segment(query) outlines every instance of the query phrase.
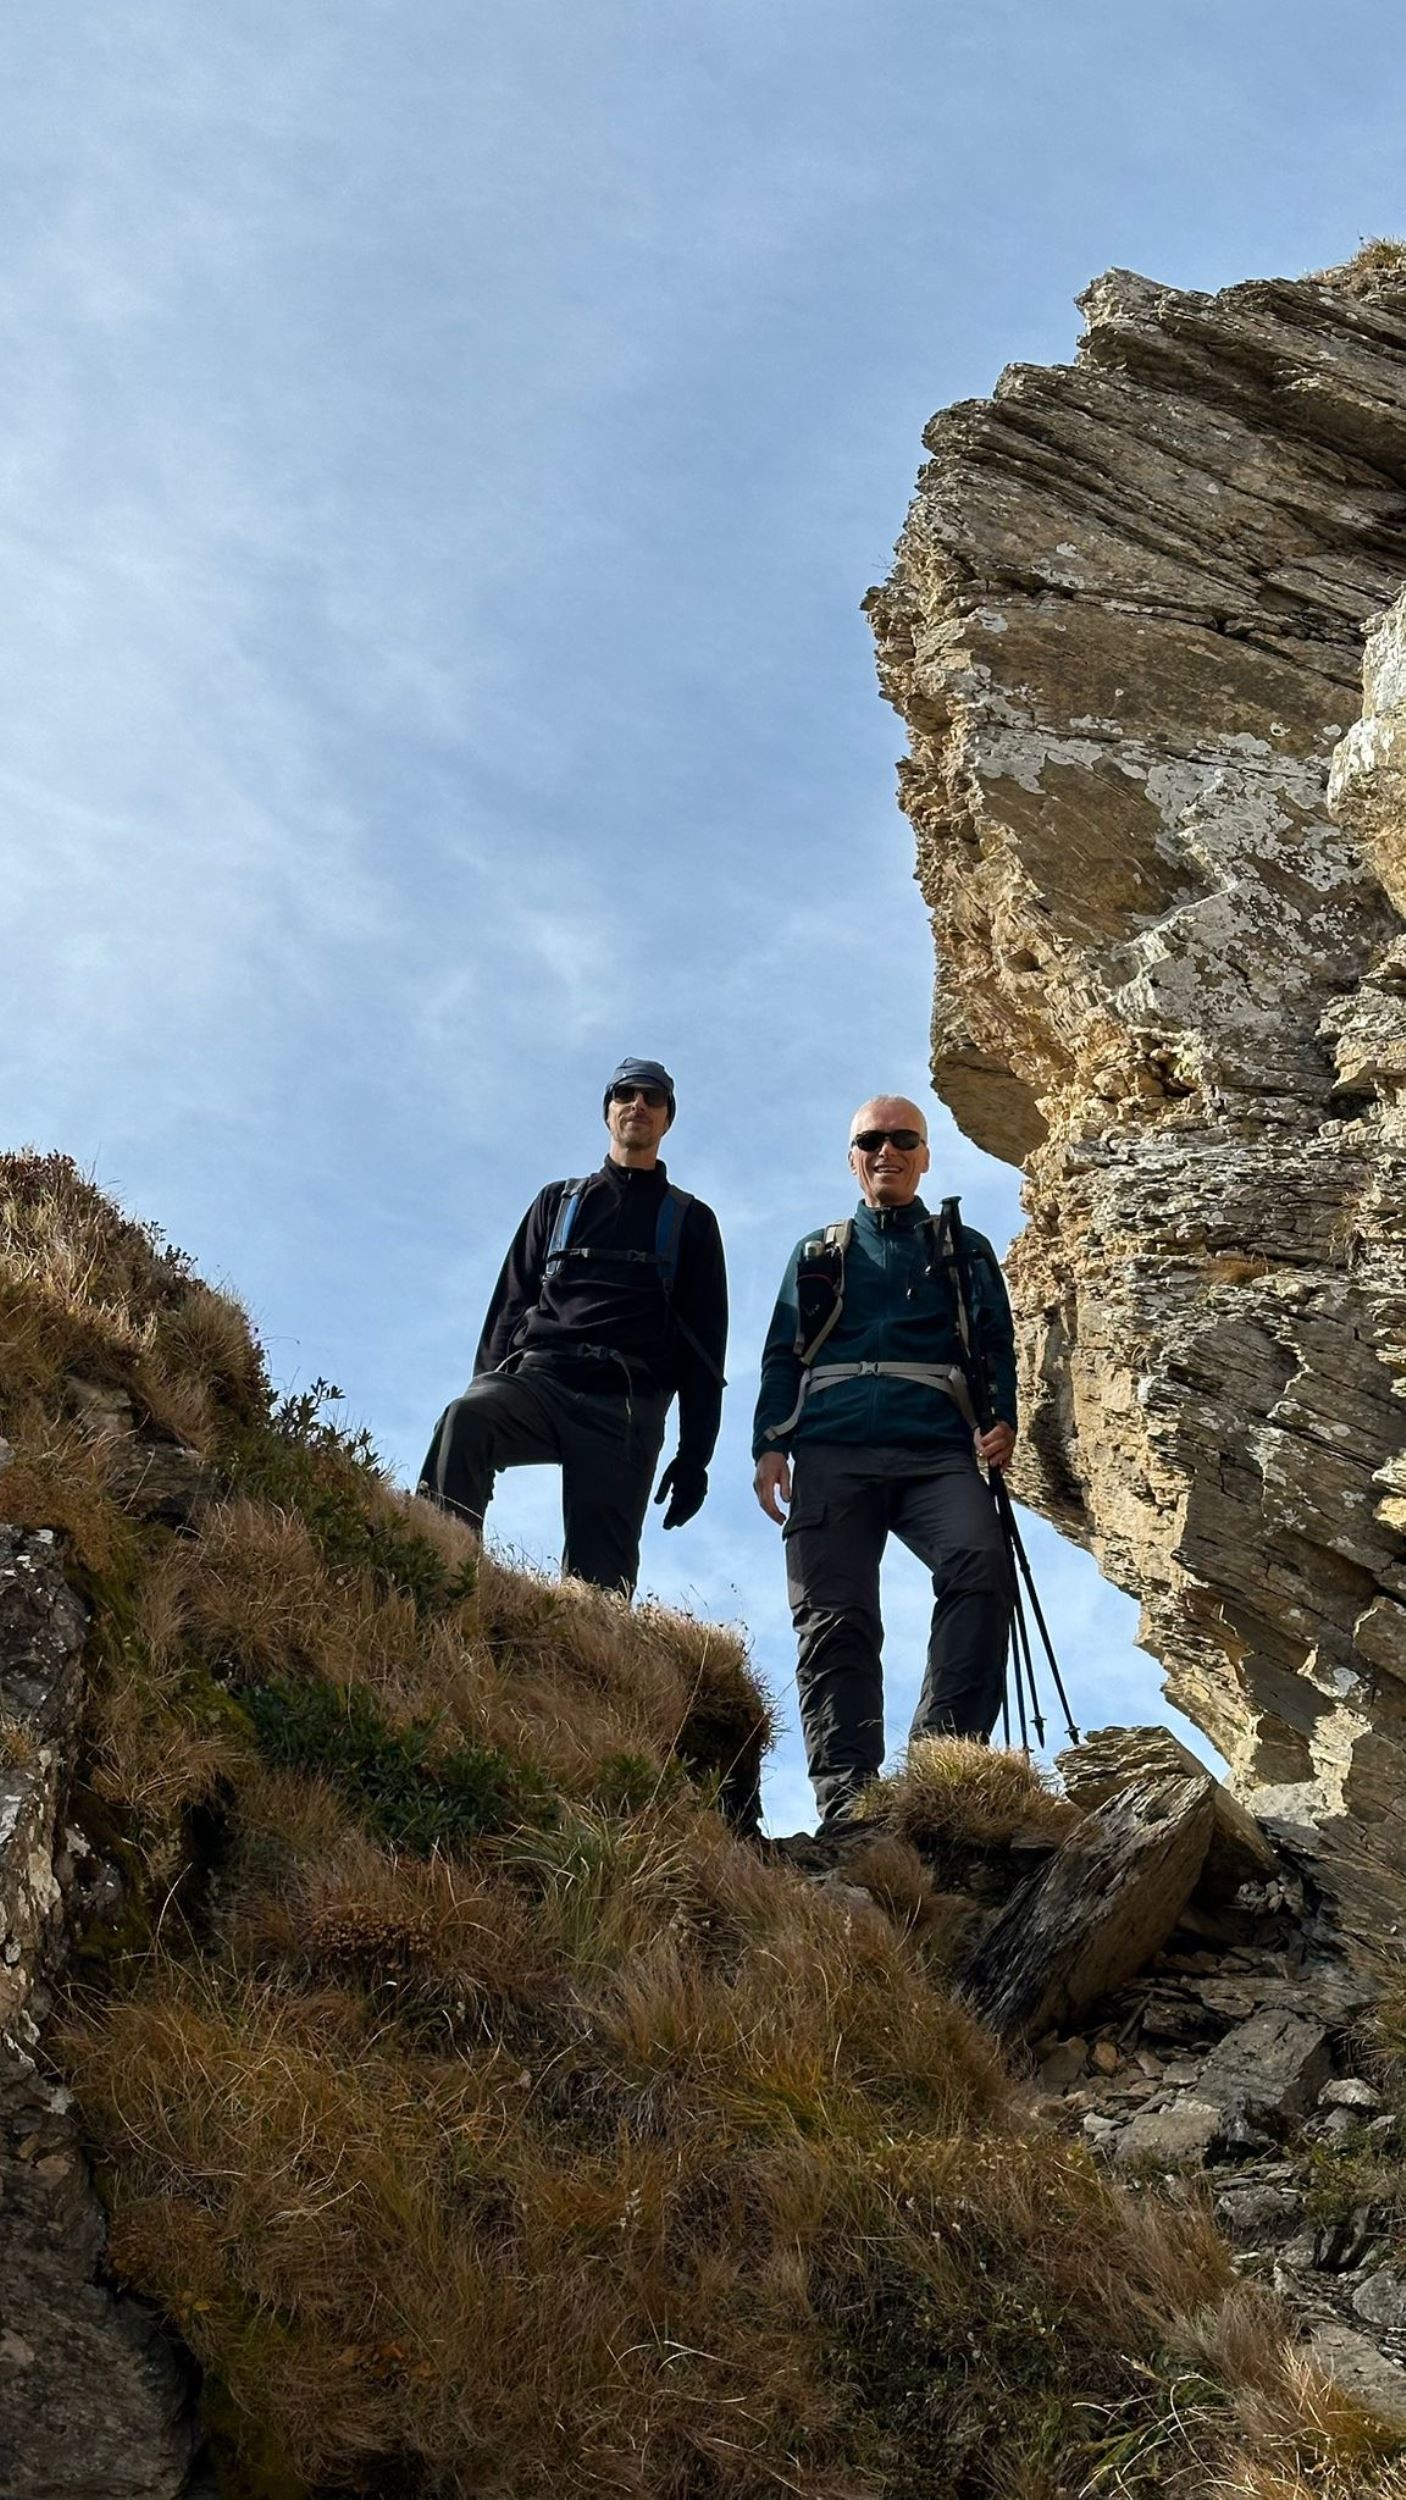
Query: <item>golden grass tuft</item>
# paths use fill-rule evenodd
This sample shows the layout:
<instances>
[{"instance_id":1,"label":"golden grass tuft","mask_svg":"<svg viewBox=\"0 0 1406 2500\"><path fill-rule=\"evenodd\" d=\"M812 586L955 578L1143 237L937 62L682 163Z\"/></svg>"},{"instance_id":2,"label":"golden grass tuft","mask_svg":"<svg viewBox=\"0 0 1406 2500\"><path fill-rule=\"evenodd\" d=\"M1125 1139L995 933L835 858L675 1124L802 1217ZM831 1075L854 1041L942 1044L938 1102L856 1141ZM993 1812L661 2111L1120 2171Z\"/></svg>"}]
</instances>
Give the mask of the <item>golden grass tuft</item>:
<instances>
[{"instance_id":1,"label":"golden grass tuft","mask_svg":"<svg viewBox=\"0 0 1406 2500\"><path fill-rule=\"evenodd\" d=\"M0 1158L0 1412L30 1396L61 1408L69 1374L97 1387L119 1387L130 1395L141 1419L203 1451L212 1448L231 1424L262 1416L267 1404L267 1384L261 1355L242 1311L192 1276L186 1261L153 1232L125 1218L65 1156L20 1154Z\"/></svg>"},{"instance_id":2,"label":"golden grass tuft","mask_svg":"<svg viewBox=\"0 0 1406 2500\"><path fill-rule=\"evenodd\" d=\"M1024 1831L1060 1839L1079 1820L1076 1808L1054 1789L1047 1775L1024 1755L964 1738L924 1738L911 1744L896 1774L871 1786L862 1803L862 1818L935 1860L1000 1846Z\"/></svg>"},{"instance_id":3,"label":"golden grass tuft","mask_svg":"<svg viewBox=\"0 0 1406 2500\"><path fill-rule=\"evenodd\" d=\"M119 1565L127 1540L126 1524L112 1495L110 1454L70 1421L48 1418L32 1395L0 1411L14 1458L0 1473L0 1518L17 1528L50 1529L62 1535L84 1572L110 1575Z\"/></svg>"},{"instance_id":4,"label":"golden grass tuft","mask_svg":"<svg viewBox=\"0 0 1406 2500\"><path fill-rule=\"evenodd\" d=\"M37 1743L30 1729L6 1713L0 1710L0 1773L22 1773L31 1767L38 1751Z\"/></svg>"},{"instance_id":5,"label":"golden grass tuft","mask_svg":"<svg viewBox=\"0 0 1406 2500\"><path fill-rule=\"evenodd\" d=\"M1314 274L1319 283L1330 285L1350 294L1367 298L1382 294L1406 293L1406 238L1382 236L1364 240L1357 252L1346 262Z\"/></svg>"},{"instance_id":6,"label":"golden grass tuft","mask_svg":"<svg viewBox=\"0 0 1406 2500\"><path fill-rule=\"evenodd\" d=\"M360 2478L373 2460L411 2457L434 2488L548 2492L875 2493L906 2467L914 2494L949 2490L947 2461L998 2422L1004 2454L1018 2454L1024 2401L1071 2412L1077 2390L1124 2385L1123 2346L1167 2290L1210 2296L1225 2264L1200 2223L1172 2220L1149 2268L1147 2230L1125 2237L1118 2201L1080 2154L1005 2132L1005 2093L991 2055L959 2013L920 1985L885 1921L851 1923L813 1896L794 1935L795 1883L776 1878L766 1925L724 1972L666 1933L604 1972L579 1935L558 1936L566 1987L540 1973L533 2031L487 2027L445 2049L343 1980L307 1988L156 1963L144 1993L74 2031L73 2064L119 2185L111 2261L157 2296L249 2420L274 2421L296 2469L313 2482ZM931 2372L941 2405L897 2445L891 2418L916 2370Z\"/></svg>"}]
</instances>

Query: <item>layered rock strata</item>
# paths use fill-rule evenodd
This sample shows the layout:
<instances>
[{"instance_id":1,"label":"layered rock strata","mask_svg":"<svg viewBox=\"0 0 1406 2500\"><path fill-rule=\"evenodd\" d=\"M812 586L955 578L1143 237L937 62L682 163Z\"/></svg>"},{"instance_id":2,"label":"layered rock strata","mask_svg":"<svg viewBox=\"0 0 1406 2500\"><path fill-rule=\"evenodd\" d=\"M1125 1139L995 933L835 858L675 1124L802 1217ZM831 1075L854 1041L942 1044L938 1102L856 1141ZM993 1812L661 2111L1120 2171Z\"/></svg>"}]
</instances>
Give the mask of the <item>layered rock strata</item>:
<instances>
[{"instance_id":1,"label":"layered rock strata","mask_svg":"<svg viewBox=\"0 0 1406 2500\"><path fill-rule=\"evenodd\" d=\"M1093 1549L1109 1576L1142 1599L1144 1640L1166 1666L1168 1691L1223 1752L1239 1795L1303 1849L1356 1950L1378 1952L1406 1917L1405 1233L1401 1082L1406 1063L1406 839L1402 809L1405 673L1400 612L1375 639L1360 728L1363 630L1406 580L1406 269L1388 253L1323 281L1249 283L1212 298L1111 272L1082 299L1088 328L1072 367L1009 370L990 399L939 414L890 583L870 596L883 688L910 730L901 784L939 955L933 1079L968 1135L1026 1170L1030 1221L1009 1265L1021 1329L1027 1425L1017 1491Z\"/></svg>"},{"instance_id":2,"label":"layered rock strata","mask_svg":"<svg viewBox=\"0 0 1406 2500\"><path fill-rule=\"evenodd\" d=\"M7 2500L171 2500L187 2489L192 2443L186 2374L173 2347L145 2305L116 2296L103 2278L106 2226L92 2186L72 2101L45 2056L45 2030L65 1941L65 1906L85 1844L62 1817L78 1738L86 1615L65 1580L51 1531L21 1531L0 1523L0 2494Z\"/></svg>"}]
</instances>

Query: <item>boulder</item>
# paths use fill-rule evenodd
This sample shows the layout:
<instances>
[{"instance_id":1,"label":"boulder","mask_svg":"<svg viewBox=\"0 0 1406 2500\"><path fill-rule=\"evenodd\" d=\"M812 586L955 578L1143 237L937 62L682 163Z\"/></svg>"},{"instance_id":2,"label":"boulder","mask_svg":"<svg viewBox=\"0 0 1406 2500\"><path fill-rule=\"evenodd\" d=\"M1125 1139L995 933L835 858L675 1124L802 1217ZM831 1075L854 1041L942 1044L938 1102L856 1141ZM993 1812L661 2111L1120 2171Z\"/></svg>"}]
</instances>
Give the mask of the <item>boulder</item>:
<instances>
[{"instance_id":1,"label":"boulder","mask_svg":"<svg viewBox=\"0 0 1406 2500\"><path fill-rule=\"evenodd\" d=\"M1358 2406L1391 2429L1406 2434L1406 2370L1387 2358L1369 2338L1337 2319L1320 2321L1314 2328L1307 2347L1314 2361Z\"/></svg>"},{"instance_id":2,"label":"boulder","mask_svg":"<svg viewBox=\"0 0 1406 2500\"><path fill-rule=\"evenodd\" d=\"M1040 2060L1036 2079L1040 2092L1049 2095L1061 2094L1077 2083L1086 2071L1089 2060L1088 2043L1076 2036L1059 2043Z\"/></svg>"},{"instance_id":3,"label":"boulder","mask_svg":"<svg viewBox=\"0 0 1406 2500\"><path fill-rule=\"evenodd\" d=\"M1210 1776L1198 1768L1194 1774L1149 1774L1134 1780L1077 1825L1045 1867L1020 1887L987 1931L959 1976L964 1992L983 2018L1004 2034L1028 2036L1065 2023L1134 1976L1166 1941L1203 1867L1213 1821Z\"/></svg>"},{"instance_id":4,"label":"boulder","mask_svg":"<svg viewBox=\"0 0 1406 2500\"><path fill-rule=\"evenodd\" d=\"M1381 2094L1370 2083L1359 2077L1347 2076L1335 2079L1326 2084L1319 2095L1319 2107L1327 2109L1341 2109L1360 2116L1370 2116L1381 2109Z\"/></svg>"},{"instance_id":5,"label":"boulder","mask_svg":"<svg viewBox=\"0 0 1406 2500\"><path fill-rule=\"evenodd\" d=\"M1206 1769L1171 1730L1162 1726L1098 1729L1057 1757L1057 1766L1071 1800L1085 1810L1093 1810L1131 1781L1152 1771L1193 1775ZM1274 1847L1244 1805L1217 1779L1212 1777L1213 1826L1206 1859L1196 1890L1199 1900L1215 1902L1231 1898L1244 1883L1263 1883L1277 1872L1279 1863Z\"/></svg>"},{"instance_id":6,"label":"boulder","mask_svg":"<svg viewBox=\"0 0 1406 2500\"><path fill-rule=\"evenodd\" d=\"M1152 2166L1179 2167L1189 2163L1204 2163L1222 2138L1226 2114L1221 2106L1187 2095L1161 2110L1140 2112L1120 2132L1114 2154L1118 2164L1131 2167Z\"/></svg>"},{"instance_id":7,"label":"boulder","mask_svg":"<svg viewBox=\"0 0 1406 2500\"><path fill-rule=\"evenodd\" d=\"M1280 2239L1296 2227L1304 2207L1304 2193L1290 2185L1251 2179L1242 2185L1237 2182L1221 2191L1215 2198L1215 2215L1227 2237L1238 2245L1246 2246Z\"/></svg>"},{"instance_id":8,"label":"boulder","mask_svg":"<svg viewBox=\"0 0 1406 2500\"><path fill-rule=\"evenodd\" d=\"M1384 2266L1371 2273L1352 2295L1353 2311L1367 2322L1395 2333L1406 2333L1406 2276L1398 2266Z\"/></svg>"},{"instance_id":9,"label":"boulder","mask_svg":"<svg viewBox=\"0 0 1406 2500\"><path fill-rule=\"evenodd\" d=\"M1202 2066L1197 2085L1198 2096L1224 2109L1243 2108L1255 2123L1283 2127L1308 2114L1329 2072L1330 2056L1327 2033L1318 2020L1279 2008L1267 2008L1228 2032Z\"/></svg>"}]
</instances>

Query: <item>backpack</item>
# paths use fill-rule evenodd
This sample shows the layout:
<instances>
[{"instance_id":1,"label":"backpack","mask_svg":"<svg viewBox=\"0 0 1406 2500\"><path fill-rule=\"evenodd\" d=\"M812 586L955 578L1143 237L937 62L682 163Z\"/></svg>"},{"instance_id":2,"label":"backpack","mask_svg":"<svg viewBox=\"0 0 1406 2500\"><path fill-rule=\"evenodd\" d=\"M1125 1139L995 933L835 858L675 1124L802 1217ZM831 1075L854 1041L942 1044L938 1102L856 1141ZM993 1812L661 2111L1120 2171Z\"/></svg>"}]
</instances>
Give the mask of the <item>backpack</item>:
<instances>
[{"instance_id":1,"label":"backpack","mask_svg":"<svg viewBox=\"0 0 1406 2500\"><path fill-rule=\"evenodd\" d=\"M658 1214L653 1250L570 1247L570 1238L588 1180L583 1177L568 1180L563 1186L545 1256L544 1273L573 1259L581 1261L602 1260L655 1269L671 1322L721 1385L726 1385L720 1367L673 1305L683 1225L694 1198L671 1183L667 1183Z\"/></svg>"},{"instance_id":2,"label":"backpack","mask_svg":"<svg viewBox=\"0 0 1406 2500\"><path fill-rule=\"evenodd\" d=\"M839 1322L843 1310L845 1261L853 1233L853 1219L832 1223L803 1243L797 1266L798 1325L793 1351L803 1368L808 1369ZM962 1241L959 1197L944 1199L939 1214L924 1219L931 1243L929 1273L941 1263L948 1269L959 1336L963 1347L963 1368L970 1377L974 1369L973 1338L979 1331L979 1315L975 1313L969 1254Z\"/></svg>"},{"instance_id":3,"label":"backpack","mask_svg":"<svg viewBox=\"0 0 1406 2500\"><path fill-rule=\"evenodd\" d=\"M680 1242L684 1219L693 1199L669 1182L660 1204L653 1250L594 1248L570 1249L570 1238L588 1180L576 1177L564 1183L545 1257L546 1268L558 1261L603 1259L656 1267L666 1302L671 1300L677 1273Z\"/></svg>"}]
</instances>

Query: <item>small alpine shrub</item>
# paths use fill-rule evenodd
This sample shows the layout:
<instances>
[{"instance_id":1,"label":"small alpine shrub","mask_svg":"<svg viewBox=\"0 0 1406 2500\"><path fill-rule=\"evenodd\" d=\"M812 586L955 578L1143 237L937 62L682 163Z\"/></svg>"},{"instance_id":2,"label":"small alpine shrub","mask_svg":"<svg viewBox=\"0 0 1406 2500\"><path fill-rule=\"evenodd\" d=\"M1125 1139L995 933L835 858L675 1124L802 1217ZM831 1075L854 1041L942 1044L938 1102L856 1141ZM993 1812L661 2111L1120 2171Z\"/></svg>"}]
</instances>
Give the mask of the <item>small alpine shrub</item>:
<instances>
[{"instance_id":1,"label":"small alpine shrub","mask_svg":"<svg viewBox=\"0 0 1406 2500\"><path fill-rule=\"evenodd\" d=\"M368 1429L339 1426L324 1410L342 1399L341 1389L319 1378L307 1391L287 1395L275 1407L266 1427L246 1434L236 1446L226 1475L230 1490L300 1516L333 1574L369 1570L381 1593L408 1596L421 1614L433 1615L448 1611L473 1592L474 1565L452 1564L431 1539L415 1531L385 1492L382 1469Z\"/></svg>"}]
</instances>

